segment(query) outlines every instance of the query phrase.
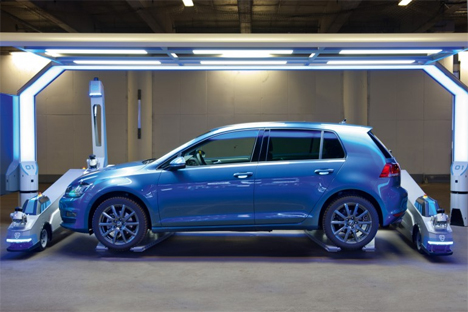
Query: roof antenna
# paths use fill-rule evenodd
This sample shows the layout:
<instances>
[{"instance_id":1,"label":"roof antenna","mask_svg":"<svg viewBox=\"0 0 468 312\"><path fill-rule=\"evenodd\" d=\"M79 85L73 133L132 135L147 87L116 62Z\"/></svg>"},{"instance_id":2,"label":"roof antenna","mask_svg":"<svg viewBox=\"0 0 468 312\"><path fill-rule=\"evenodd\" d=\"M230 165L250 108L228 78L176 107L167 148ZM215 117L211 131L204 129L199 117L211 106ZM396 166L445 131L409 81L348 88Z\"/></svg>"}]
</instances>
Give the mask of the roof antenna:
<instances>
[{"instance_id":1,"label":"roof antenna","mask_svg":"<svg viewBox=\"0 0 468 312\"><path fill-rule=\"evenodd\" d=\"M340 124L346 124L346 118L344 119L343 120L338 123Z\"/></svg>"}]
</instances>

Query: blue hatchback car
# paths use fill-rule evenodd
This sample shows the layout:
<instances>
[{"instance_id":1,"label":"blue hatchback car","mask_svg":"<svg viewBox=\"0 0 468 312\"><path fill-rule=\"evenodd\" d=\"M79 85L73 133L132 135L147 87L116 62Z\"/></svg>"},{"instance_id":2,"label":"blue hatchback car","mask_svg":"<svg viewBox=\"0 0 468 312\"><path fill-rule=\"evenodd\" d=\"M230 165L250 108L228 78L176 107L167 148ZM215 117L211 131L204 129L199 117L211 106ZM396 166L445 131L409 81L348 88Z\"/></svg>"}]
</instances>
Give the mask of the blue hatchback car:
<instances>
[{"instance_id":1,"label":"blue hatchback car","mask_svg":"<svg viewBox=\"0 0 468 312\"><path fill-rule=\"evenodd\" d=\"M373 134L370 127L339 124L292 122L267 122L234 125L217 128L190 141L160 158L107 167L80 177L69 185L60 202L62 226L78 232L93 233L102 244L113 250L127 250L139 244L149 230L156 232L202 231L254 231L323 229L330 240L341 248L350 250L362 248L374 238L380 225L385 226L401 220L407 206L407 193L400 185L400 167L392 155Z\"/></svg>"}]
</instances>

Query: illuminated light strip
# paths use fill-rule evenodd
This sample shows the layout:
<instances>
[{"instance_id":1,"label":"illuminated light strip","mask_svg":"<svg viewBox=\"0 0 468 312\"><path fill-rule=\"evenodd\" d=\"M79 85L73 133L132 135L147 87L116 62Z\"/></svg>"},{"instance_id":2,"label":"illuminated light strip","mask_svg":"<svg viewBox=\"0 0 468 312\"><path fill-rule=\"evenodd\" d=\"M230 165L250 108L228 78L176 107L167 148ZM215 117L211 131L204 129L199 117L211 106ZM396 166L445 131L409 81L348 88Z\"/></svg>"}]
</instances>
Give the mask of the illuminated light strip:
<instances>
[{"instance_id":1,"label":"illuminated light strip","mask_svg":"<svg viewBox=\"0 0 468 312\"><path fill-rule=\"evenodd\" d=\"M19 134L20 130L19 123L19 99L16 95L14 98L13 96L13 109L12 107L13 113L13 160L19 160L20 152L20 148L19 144L20 140Z\"/></svg>"},{"instance_id":2,"label":"illuminated light strip","mask_svg":"<svg viewBox=\"0 0 468 312\"><path fill-rule=\"evenodd\" d=\"M27 238L29 239L6 239L6 242L9 243L24 243L31 242L32 240L32 238Z\"/></svg>"},{"instance_id":3,"label":"illuminated light strip","mask_svg":"<svg viewBox=\"0 0 468 312\"><path fill-rule=\"evenodd\" d=\"M178 58L178 55L175 53L170 53L171 56L175 58Z\"/></svg>"},{"instance_id":4,"label":"illuminated light strip","mask_svg":"<svg viewBox=\"0 0 468 312\"><path fill-rule=\"evenodd\" d=\"M428 244L433 245L452 245L455 243L451 242L440 242L432 241L428 241Z\"/></svg>"},{"instance_id":5,"label":"illuminated light strip","mask_svg":"<svg viewBox=\"0 0 468 312\"><path fill-rule=\"evenodd\" d=\"M233 58L256 58L273 57L273 54L285 55L289 55L293 53L293 50L193 50L193 53L199 55L199 54L206 55L216 55L220 54L220 57Z\"/></svg>"},{"instance_id":6,"label":"illuminated light strip","mask_svg":"<svg viewBox=\"0 0 468 312\"><path fill-rule=\"evenodd\" d=\"M200 64L205 65L283 65L287 64L287 61L200 61Z\"/></svg>"},{"instance_id":7,"label":"illuminated light strip","mask_svg":"<svg viewBox=\"0 0 468 312\"><path fill-rule=\"evenodd\" d=\"M158 65L162 63L159 61L142 61L134 60L136 61L127 60L129 61L119 60L75 60L74 63L76 64L91 65L95 64L96 65Z\"/></svg>"},{"instance_id":8,"label":"illuminated light strip","mask_svg":"<svg viewBox=\"0 0 468 312\"><path fill-rule=\"evenodd\" d=\"M415 60L344 60L340 61L328 61L327 64L330 65L350 65L354 64L359 65L375 65L396 64L411 64L415 62Z\"/></svg>"},{"instance_id":9,"label":"illuminated light strip","mask_svg":"<svg viewBox=\"0 0 468 312\"><path fill-rule=\"evenodd\" d=\"M398 50L394 49L388 50L390 49L380 50L368 50L370 49L362 50L347 49L339 51L339 54L355 55L358 54L370 54L377 55L386 54L384 55L390 54L394 55L403 54L419 54L423 55L425 54L429 55L438 53L442 51L442 49L428 49L424 50L412 49L404 49Z\"/></svg>"},{"instance_id":10,"label":"illuminated light strip","mask_svg":"<svg viewBox=\"0 0 468 312\"><path fill-rule=\"evenodd\" d=\"M194 6L193 1L191 0L182 0L185 6L188 7Z\"/></svg>"},{"instance_id":11,"label":"illuminated light strip","mask_svg":"<svg viewBox=\"0 0 468 312\"><path fill-rule=\"evenodd\" d=\"M453 108L454 108L453 119L454 126L453 135L453 161L459 161L464 162L468 161L468 91L463 89L439 69L435 66L427 66L424 68L427 73L447 90L455 96Z\"/></svg>"},{"instance_id":12,"label":"illuminated light strip","mask_svg":"<svg viewBox=\"0 0 468 312\"><path fill-rule=\"evenodd\" d=\"M35 105L34 96L38 93L60 75L65 70L61 67L52 67L48 70L28 87L19 94L19 105L20 135L19 133L20 141L20 162L31 161L36 161L36 146Z\"/></svg>"},{"instance_id":13,"label":"illuminated light strip","mask_svg":"<svg viewBox=\"0 0 468 312\"><path fill-rule=\"evenodd\" d=\"M398 4L398 6L406 6L411 2L413 1L411 0L401 0Z\"/></svg>"},{"instance_id":14,"label":"illuminated light strip","mask_svg":"<svg viewBox=\"0 0 468 312\"><path fill-rule=\"evenodd\" d=\"M269 65L247 66L227 66L195 65L189 65L179 66L176 64L167 64L159 66L146 66L124 65L66 65L60 66L65 70L157 70L161 71L168 70L179 70L183 71L192 70L267 70L388 70L392 69L401 70L407 70L424 69L427 65L369 65L365 66L361 65L341 65L336 66L320 65L307 66L289 65L276 65L267 66Z\"/></svg>"},{"instance_id":15,"label":"illuminated light strip","mask_svg":"<svg viewBox=\"0 0 468 312\"><path fill-rule=\"evenodd\" d=\"M123 49L46 49L45 52L49 55L56 54L54 55L61 54L115 54L136 54L140 55L149 53L145 50L141 50Z\"/></svg>"},{"instance_id":16,"label":"illuminated light strip","mask_svg":"<svg viewBox=\"0 0 468 312\"><path fill-rule=\"evenodd\" d=\"M311 58L315 56L317 54L315 53L311 53L309 56L309 58Z\"/></svg>"}]
</instances>

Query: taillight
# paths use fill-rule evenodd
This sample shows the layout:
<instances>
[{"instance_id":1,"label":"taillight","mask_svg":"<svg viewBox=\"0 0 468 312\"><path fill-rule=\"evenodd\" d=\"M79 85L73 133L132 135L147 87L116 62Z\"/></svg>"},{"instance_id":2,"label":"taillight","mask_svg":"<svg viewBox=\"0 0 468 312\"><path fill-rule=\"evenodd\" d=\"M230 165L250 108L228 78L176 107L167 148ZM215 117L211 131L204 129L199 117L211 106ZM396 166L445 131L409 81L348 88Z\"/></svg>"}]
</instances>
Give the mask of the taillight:
<instances>
[{"instance_id":1,"label":"taillight","mask_svg":"<svg viewBox=\"0 0 468 312\"><path fill-rule=\"evenodd\" d=\"M399 163L386 163L380 175L380 178L394 177L400 175L400 168L398 164Z\"/></svg>"}]
</instances>

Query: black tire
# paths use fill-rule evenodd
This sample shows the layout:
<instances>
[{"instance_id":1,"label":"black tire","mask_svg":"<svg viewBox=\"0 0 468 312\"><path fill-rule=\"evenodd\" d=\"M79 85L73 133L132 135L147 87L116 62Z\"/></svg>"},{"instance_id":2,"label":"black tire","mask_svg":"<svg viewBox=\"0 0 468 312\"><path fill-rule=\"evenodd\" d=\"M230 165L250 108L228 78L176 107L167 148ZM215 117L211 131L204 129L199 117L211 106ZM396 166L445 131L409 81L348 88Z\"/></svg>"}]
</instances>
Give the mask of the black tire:
<instances>
[{"instance_id":1,"label":"black tire","mask_svg":"<svg viewBox=\"0 0 468 312\"><path fill-rule=\"evenodd\" d=\"M422 237L420 233L419 228L416 228L415 232L413 236L413 240L414 242L415 248L418 252L422 254L424 253L422 245Z\"/></svg>"},{"instance_id":2,"label":"black tire","mask_svg":"<svg viewBox=\"0 0 468 312\"><path fill-rule=\"evenodd\" d=\"M49 232L46 227L47 226L44 226L41 231L40 234L38 247L35 249L38 251L42 251L46 249L50 241L50 236Z\"/></svg>"},{"instance_id":3,"label":"black tire","mask_svg":"<svg viewBox=\"0 0 468 312\"><path fill-rule=\"evenodd\" d=\"M100 242L111 250L120 251L124 251L138 245L146 235L148 228L148 219L142 207L137 203L130 199L122 197L115 197L106 200L99 205L94 213L92 221L92 227L96 237Z\"/></svg>"},{"instance_id":4,"label":"black tire","mask_svg":"<svg viewBox=\"0 0 468 312\"><path fill-rule=\"evenodd\" d=\"M361 197L355 196L345 196L333 201L325 210L322 221L323 229L328 238L337 246L345 250L357 250L362 248L374 239L379 226L379 221L377 212L374 206L367 200Z\"/></svg>"}]
</instances>

